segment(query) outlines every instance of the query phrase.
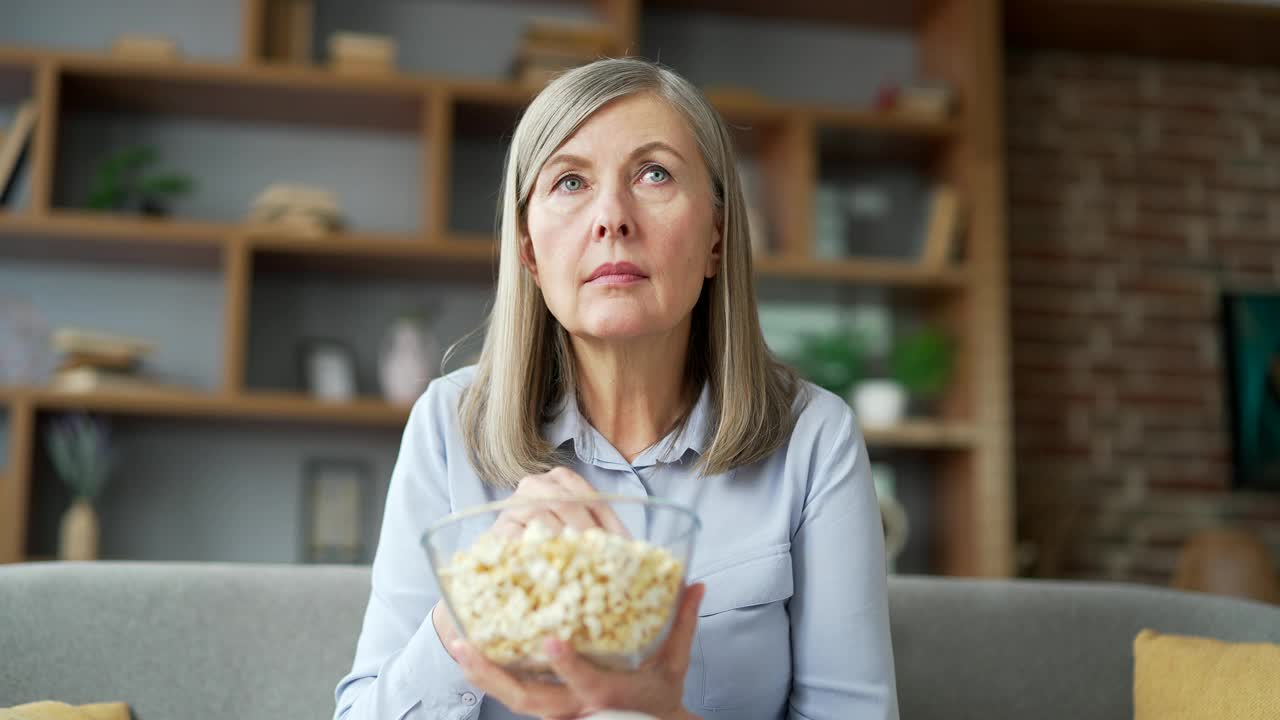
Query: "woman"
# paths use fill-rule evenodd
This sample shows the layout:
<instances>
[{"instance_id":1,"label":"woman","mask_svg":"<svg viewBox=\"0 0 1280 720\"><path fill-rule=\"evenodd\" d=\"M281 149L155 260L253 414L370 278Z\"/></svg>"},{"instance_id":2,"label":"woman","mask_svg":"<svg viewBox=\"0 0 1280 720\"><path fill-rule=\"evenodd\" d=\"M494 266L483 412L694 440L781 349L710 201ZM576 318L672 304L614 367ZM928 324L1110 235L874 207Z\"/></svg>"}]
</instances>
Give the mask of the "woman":
<instances>
[{"instance_id":1,"label":"woman","mask_svg":"<svg viewBox=\"0 0 1280 720\"><path fill-rule=\"evenodd\" d=\"M897 704L888 621L882 530L863 441L849 409L839 398L800 381L770 356L758 327L744 202L727 127L695 87L671 71L637 59L592 62L553 81L527 108L512 138L502 191L501 246L496 298L479 363L434 381L412 410L390 485L368 607L352 670L336 687L337 718L580 718L603 708L640 711L659 718L897 718ZM418 540L426 527L452 511L511 496L597 494L666 497L694 507L704 523L673 631L653 662L632 672L599 672L559 643L546 646L563 684L519 682L458 640Z\"/></svg>"}]
</instances>

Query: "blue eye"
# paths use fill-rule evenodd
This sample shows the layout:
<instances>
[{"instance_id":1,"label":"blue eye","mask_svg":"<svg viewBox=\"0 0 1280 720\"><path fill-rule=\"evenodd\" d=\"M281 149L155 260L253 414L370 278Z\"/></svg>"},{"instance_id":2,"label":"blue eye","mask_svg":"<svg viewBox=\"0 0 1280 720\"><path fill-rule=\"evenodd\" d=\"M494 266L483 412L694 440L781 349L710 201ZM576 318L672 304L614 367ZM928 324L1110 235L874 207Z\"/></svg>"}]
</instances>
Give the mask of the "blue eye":
<instances>
[{"instance_id":1,"label":"blue eye","mask_svg":"<svg viewBox=\"0 0 1280 720\"><path fill-rule=\"evenodd\" d=\"M581 189L583 182L581 178L573 175L563 177L557 184L557 187L562 188L571 192L575 192ZM572 182L574 185L570 185Z\"/></svg>"},{"instance_id":2,"label":"blue eye","mask_svg":"<svg viewBox=\"0 0 1280 720\"><path fill-rule=\"evenodd\" d=\"M663 168L659 166L650 166L644 171L644 175L647 179L654 173L658 174L658 178L651 178L651 181L655 183L660 183L669 178L669 173Z\"/></svg>"}]
</instances>

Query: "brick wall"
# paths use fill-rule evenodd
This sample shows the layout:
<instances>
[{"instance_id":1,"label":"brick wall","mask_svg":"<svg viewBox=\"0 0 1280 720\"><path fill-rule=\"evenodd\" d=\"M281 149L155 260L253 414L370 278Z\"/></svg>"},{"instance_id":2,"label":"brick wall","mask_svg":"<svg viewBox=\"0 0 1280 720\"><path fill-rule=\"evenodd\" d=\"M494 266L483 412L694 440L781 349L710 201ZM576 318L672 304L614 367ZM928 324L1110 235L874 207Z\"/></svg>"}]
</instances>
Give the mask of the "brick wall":
<instances>
[{"instance_id":1,"label":"brick wall","mask_svg":"<svg viewBox=\"0 0 1280 720\"><path fill-rule=\"evenodd\" d=\"M1009 54L1006 81L1014 417L1020 538L1037 548L1037 561L1048 575L1168 583L1182 541L1195 529L1228 522L1253 527L1280 558L1280 495L1230 493L1231 445L1218 322L1218 294L1223 287L1280 288L1280 70L1151 59L1036 51Z\"/></svg>"}]
</instances>

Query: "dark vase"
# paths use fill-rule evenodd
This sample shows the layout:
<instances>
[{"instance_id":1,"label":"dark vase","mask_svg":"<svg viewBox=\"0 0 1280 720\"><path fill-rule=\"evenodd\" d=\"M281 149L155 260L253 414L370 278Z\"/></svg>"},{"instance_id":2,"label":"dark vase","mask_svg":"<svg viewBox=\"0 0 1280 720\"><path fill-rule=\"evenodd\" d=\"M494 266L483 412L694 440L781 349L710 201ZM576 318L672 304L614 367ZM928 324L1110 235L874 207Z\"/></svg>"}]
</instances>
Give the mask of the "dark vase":
<instances>
[{"instance_id":1,"label":"dark vase","mask_svg":"<svg viewBox=\"0 0 1280 720\"><path fill-rule=\"evenodd\" d=\"M146 216L160 218L169 216L169 210L162 200L154 198L143 198L139 204L139 212Z\"/></svg>"}]
</instances>

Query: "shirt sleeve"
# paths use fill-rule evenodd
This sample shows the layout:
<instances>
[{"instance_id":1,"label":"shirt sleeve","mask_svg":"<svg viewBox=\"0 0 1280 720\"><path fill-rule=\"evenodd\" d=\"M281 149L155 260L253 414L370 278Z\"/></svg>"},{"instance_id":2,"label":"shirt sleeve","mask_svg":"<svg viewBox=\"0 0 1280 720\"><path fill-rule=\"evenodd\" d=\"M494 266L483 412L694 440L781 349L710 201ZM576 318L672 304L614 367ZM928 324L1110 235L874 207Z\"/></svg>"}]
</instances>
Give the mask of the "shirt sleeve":
<instances>
[{"instance_id":1,"label":"shirt sleeve","mask_svg":"<svg viewBox=\"0 0 1280 720\"><path fill-rule=\"evenodd\" d=\"M849 408L841 403L838 417L833 416L822 431L800 521L791 544L795 590L789 604L792 645L793 681L789 699L789 717L795 720L857 719L862 720L895 720L899 717L888 612L887 574L882 525L864 441Z\"/></svg>"},{"instance_id":2,"label":"shirt sleeve","mask_svg":"<svg viewBox=\"0 0 1280 720\"><path fill-rule=\"evenodd\" d=\"M461 719L478 717L482 698L482 691L467 683L461 669L444 648L429 616L440 595L420 538L427 527L450 511L446 469L447 423L453 422L451 409L442 400L440 382L435 380L411 410L390 481L378 545L371 569L371 592L350 673L337 684L335 720Z\"/></svg>"}]
</instances>

